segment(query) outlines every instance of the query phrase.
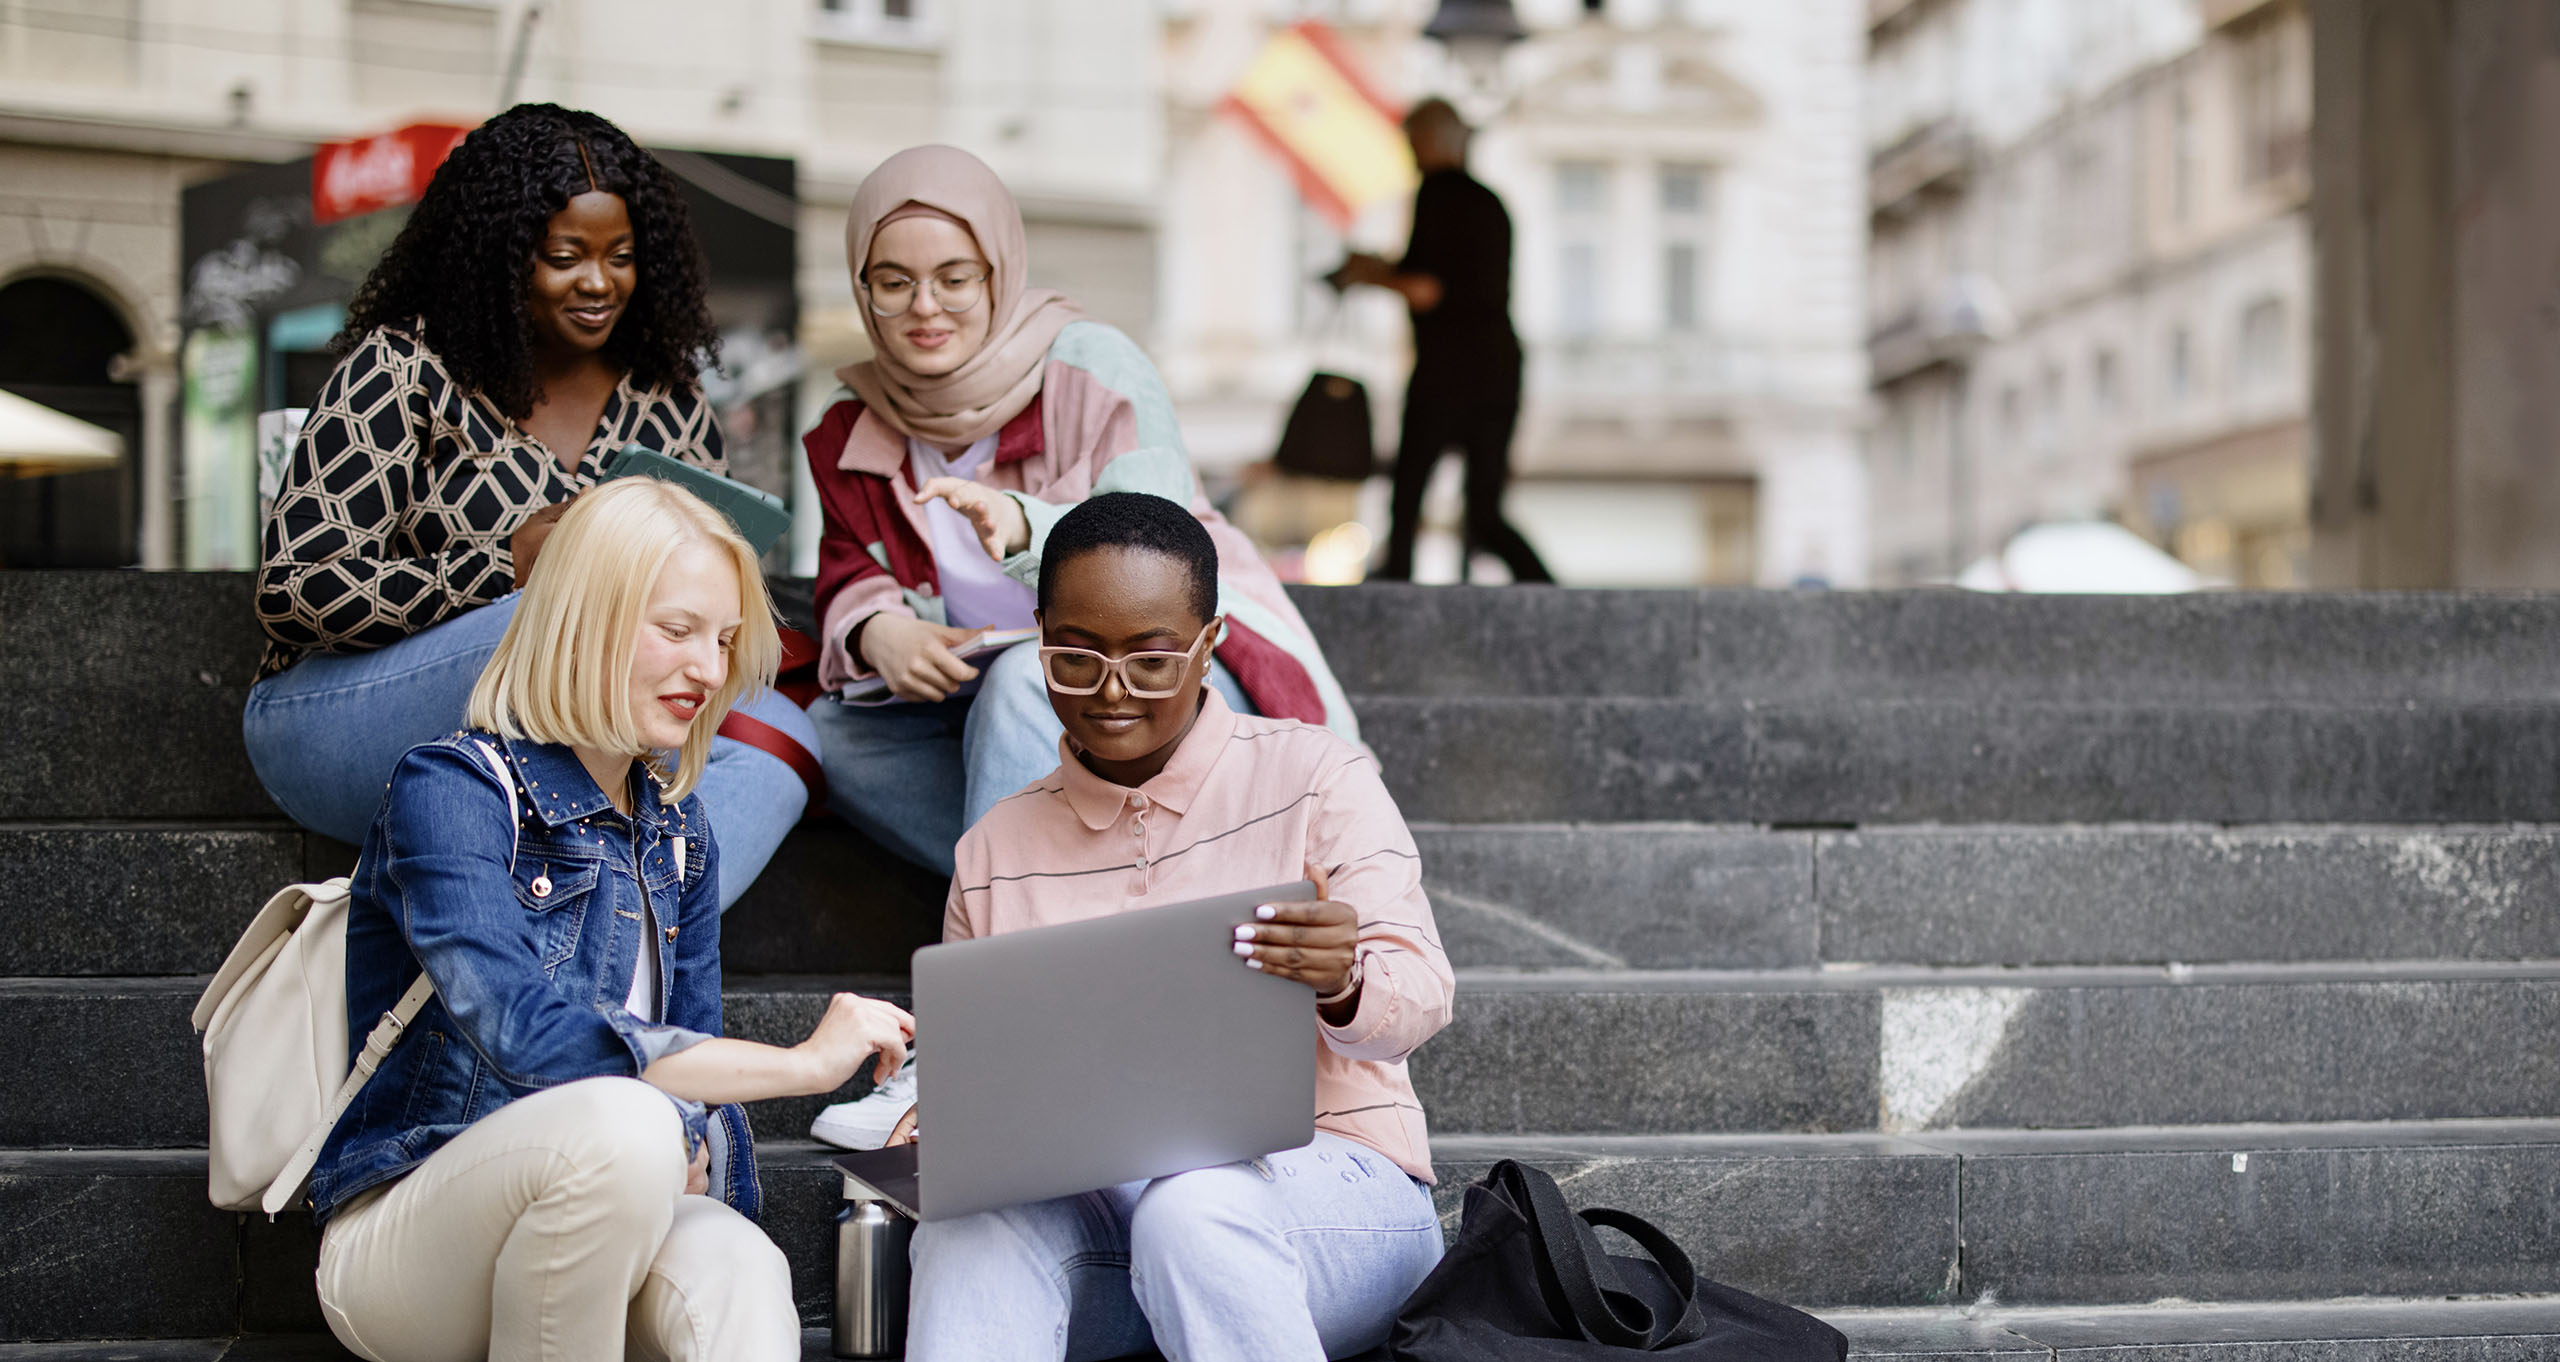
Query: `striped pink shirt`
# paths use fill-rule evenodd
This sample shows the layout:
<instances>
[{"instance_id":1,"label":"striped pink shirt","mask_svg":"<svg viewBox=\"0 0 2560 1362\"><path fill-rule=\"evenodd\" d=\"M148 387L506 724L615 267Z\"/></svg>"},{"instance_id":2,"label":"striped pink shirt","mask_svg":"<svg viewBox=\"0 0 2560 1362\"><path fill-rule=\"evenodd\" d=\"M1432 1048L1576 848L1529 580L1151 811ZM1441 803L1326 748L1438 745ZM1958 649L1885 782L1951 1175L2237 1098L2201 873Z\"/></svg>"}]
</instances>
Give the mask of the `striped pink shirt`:
<instances>
[{"instance_id":1,"label":"striped pink shirt","mask_svg":"<svg viewBox=\"0 0 2560 1362\"><path fill-rule=\"evenodd\" d=\"M1406 1058L1450 1020L1454 980L1419 880L1419 853L1370 756L1320 726L1239 716L1211 689L1194 725L1162 772L1134 790L1096 777L1064 749L1059 769L1001 802L962 837L947 905L945 938L956 940L1080 920L1301 879L1310 864L1327 869L1331 899L1357 908L1363 985L1355 1016L1342 1028L1318 1023L1315 1126L1370 1146L1425 1182L1432 1181L1425 1119L1406 1072Z\"/></svg>"}]
</instances>

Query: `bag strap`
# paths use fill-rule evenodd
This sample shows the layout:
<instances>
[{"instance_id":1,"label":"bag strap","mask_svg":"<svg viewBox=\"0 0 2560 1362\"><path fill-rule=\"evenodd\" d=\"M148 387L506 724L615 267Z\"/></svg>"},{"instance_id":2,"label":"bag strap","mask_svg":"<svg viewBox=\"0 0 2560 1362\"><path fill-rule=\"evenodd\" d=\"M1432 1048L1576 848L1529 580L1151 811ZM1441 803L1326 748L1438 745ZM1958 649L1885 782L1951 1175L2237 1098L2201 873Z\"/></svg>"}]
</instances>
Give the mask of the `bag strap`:
<instances>
[{"instance_id":1,"label":"bag strap","mask_svg":"<svg viewBox=\"0 0 2560 1362\"><path fill-rule=\"evenodd\" d=\"M423 970L395 1004L373 1027L324 1116L310 1132L263 1194L261 1206L271 1218L300 1198L321 1149L346 1110L394 1048L435 990L432 977ZM520 843L522 813L512 776L494 748L484 740L474 739L473 743L504 789L509 807L512 838L509 863L511 873Z\"/></svg>"},{"instance_id":2,"label":"bag strap","mask_svg":"<svg viewBox=\"0 0 2560 1362\"><path fill-rule=\"evenodd\" d=\"M1536 1233L1538 1255L1561 1289L1574 1324L1589 1342L1648 1351L1664 1343L1695 1314L1693 1299L1687 1300L1682 1321L1660 1321L1642 1300L1626 1292L1603 1289L1591 1259L1600 1252L1584 1221L1569 1211L1553 1178L1538 1168L1504 1159L1487 1175L1512 1190ZM1633 1320L1620 1310L1620 1302L1632 1308ZM1689 1275L1689 1297L1694 1295L1694 1272Z\"/></svg>"},{"instance_id":3,"label":"bag strap","mask_svg":"<svg viewBox=\"0 0 2560 1362\"><path fill-rule=\"evenodd\" d=\"M1579 1214L1588 1225L1613 1227L1629 1237L1655 1261L1685 1305L1681 1318L1651 1346L1658 1349L1693 1342L1707 1333L1709 1325L1697 1305L1697 1279L1693 1263L1675 1241L1651 1223L1626 1211L1609 1208L1587 1208Z\"/></svg>"},{"instance_id":4,"label":"bag strap","mask_svg":"<svg viewBox=\"0 0 2560 1362\"><path fill-rule=\"evenodd\" d=\"M1309 353L1314 371L1350 375L1353 366L1344 358L1356 340L1347 290L1333 292L1323 317L1309 333Z\"/></svg>"}]
</instances>

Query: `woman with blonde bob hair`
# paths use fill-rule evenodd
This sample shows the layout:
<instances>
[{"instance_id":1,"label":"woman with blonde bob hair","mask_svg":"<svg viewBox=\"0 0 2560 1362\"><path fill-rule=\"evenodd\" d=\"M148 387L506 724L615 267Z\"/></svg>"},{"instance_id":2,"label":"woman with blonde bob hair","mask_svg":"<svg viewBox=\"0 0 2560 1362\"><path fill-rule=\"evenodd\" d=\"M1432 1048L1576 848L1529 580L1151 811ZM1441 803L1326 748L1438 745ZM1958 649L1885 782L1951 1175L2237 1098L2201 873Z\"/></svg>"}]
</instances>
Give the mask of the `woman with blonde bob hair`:
<instances>
[{"instance_id":1,"label":"woman with blonde bob hair","mask_svg":"<svg viewBox=\"0 0 2560 1362\"><path fill-rule=\"evenodd\" d=\"M743 1101L834 1092L870 1060L884 1079L903 1061L913 1021L885 1002L839 993L807 1041L785 1048L721 1037L717 836L695 791L721 716L771 680L779 647L755 558L718 512L674 485L634 477L586 493L562 517L506 631L470 696L469 729L413 748L400 760L364 844L348 910L348 1033L356 1046L423 974L434 991L324 1144L310 1189L323 1234L317 1287L339 1341L375 1362L492 1358L798 1358L800 1338L786 1261L753 1222L761 1200Z\"/></svg>"},{"instance_id":2,"label":"woman with blonde bob hair","mask_svg":"<svg viewBox=\"0 0 2560 1362\"><path fill-rule=\"evenodd\" d=\"M728 675L687 728L674 771L658 770L669 801L681 801L696 788L720 722L740 699L770 686L780 657L777 630L754 554L719 511L671 484L649 479L627 479L589 495L594 504L574 524L564 519L547 544L557 569L535 579L468 700L467 723L507 736L611 752L643 751L632 695L617 680L629 674L637 645L632 623L643 614L653 585L680 548L699 545L725 560L735 580L757 588L737 591L739 623L728 649ZM583 649L598 654L579 665Z\"/></svg>"}]
</instances>

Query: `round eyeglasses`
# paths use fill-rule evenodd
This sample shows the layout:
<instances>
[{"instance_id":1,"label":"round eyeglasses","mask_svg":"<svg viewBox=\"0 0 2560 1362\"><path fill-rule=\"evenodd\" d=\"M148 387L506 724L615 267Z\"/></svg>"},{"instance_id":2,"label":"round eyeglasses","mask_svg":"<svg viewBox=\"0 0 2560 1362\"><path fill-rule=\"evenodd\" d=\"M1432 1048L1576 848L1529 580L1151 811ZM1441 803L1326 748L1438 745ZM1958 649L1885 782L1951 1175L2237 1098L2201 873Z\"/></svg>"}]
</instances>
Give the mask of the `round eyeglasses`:
<instances>
[{"instance_id":1,"label":"round eyeglasses","mask_svg":"<svg viewBox=\"0 0 2560 1362\"><path fill-rule=\"evenodd\" d=\"M1084 696L1099 693L1108 679L1116 674L1124 692L1137 699L1164 699L1178 693L1200 644L1214 635L1220 621L1213 618L1185 651L1140 651L1113 658L1089 649L1043 645L1038 651L1048 689L1063 695Z\"/></svg>"},{"instance_id":2,"label":"round eyeglasses","mask_svg":"<svg viewBox=\"0 0 2560 1362\"><path fill-rule=\"evenodd\" d=\"M985 296L988 274L983 268L943 271L922 284L910 275L884 271L861 281L871 312L881 317L895 317L909 313L920 293L928 290L943 313L960 314L973 309Z\"/></svg>"}]
</instances>

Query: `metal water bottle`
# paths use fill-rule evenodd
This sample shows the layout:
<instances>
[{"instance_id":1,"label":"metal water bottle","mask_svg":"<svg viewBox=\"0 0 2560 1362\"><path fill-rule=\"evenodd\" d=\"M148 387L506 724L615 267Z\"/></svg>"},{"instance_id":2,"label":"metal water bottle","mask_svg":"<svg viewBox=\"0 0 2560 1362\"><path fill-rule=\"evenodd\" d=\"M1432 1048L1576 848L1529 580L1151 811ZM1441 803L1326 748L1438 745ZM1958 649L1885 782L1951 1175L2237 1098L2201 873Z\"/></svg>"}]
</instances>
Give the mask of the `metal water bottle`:
<instances>
[{"instance_id":1,"label":"metal water bottle","mask_svg":"<svg viewBox=\"0 0 2560 1362\"><path fill-rule=\"evenodd\" d=\"M877 1359L898 1357L904 1352L910 1275L909 1245L914 1223L889 1203L867 1195L869 1190L847 1180L845 1202L837 1215L835 1293L832 1353L839 1358Z\"/></svg>"}]
</instances>

